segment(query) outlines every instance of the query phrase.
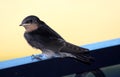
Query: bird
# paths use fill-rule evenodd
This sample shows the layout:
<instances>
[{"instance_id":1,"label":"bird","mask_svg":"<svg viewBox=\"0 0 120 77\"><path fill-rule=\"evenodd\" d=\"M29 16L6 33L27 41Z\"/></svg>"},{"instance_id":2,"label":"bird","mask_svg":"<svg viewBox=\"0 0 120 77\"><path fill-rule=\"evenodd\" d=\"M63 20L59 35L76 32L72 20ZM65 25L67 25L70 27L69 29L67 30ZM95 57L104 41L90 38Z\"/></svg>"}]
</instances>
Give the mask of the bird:
<instances>
[{"instance_id":1,"label":"bird","mask_svg":"<svg viewBox=\"0 0 120 77\"><path fill-rule=\"evenodd\" d=\"M29 45L36 49L38 49L42 51L42 55L43 54L47 55L48 58L53 58L58 57L63 58L67 57L72 58L77 61L79 61L85 64L89 64L93 61L93 57L89 54L89 49L81 47L66 41L66 40L55 31L51 28L43 21L38 17L34 15L30 15L24 18L19 26L23 26L25 29L24 36ZM36 57L37 59L39 58L37 57Z\"/></svg>"}]
</instances>

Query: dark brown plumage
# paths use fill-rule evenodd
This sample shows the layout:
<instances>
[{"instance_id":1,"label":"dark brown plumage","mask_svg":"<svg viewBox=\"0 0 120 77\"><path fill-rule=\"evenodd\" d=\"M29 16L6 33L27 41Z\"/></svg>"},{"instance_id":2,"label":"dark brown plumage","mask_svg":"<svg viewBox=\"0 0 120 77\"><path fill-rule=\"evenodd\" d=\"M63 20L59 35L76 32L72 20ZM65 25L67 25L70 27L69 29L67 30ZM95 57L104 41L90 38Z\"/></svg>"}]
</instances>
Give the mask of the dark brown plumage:
<instances>
[{"instance_id":1,"label":"dark brown plumage","mask_svg":"<svg viewBox=\"0 0 120 77\"><path fill-rule=\"evenodd\" d=\"M67 42L57 33L52 29L44 22L39 19L38 17L32 15L27 17L22 21L21 26L24 26L26 30L26 33L25 31L24 36L27 41L32 47L42 50L43 54L47 54L49 58L56 57L71 57L84 63L90 63L93 59L89 54L89 50L85 48L80 47Z\"/></svg>"}]
</instances>

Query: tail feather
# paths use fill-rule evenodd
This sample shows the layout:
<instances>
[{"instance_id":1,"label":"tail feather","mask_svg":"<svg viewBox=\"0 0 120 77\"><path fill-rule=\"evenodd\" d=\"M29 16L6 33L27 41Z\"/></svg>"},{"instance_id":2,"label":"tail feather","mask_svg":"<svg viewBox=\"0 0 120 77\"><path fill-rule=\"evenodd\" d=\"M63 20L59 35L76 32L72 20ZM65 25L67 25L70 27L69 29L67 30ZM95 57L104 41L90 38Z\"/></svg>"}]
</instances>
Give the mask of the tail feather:
<instances>
[{"instance_id":1,"label":"tail feather","mask_svg":"<svg viewBox=\"0 0 120 77\"><path fill-rule=\"evenodd\" d=\"M91 64L92 61L93 63L94 59L94 58L90 56L87 56L83 54L75 54L73 55L77 57L75 59L82 62L86 64Z\"/></svg>"},{"instance_id":2,"label":"tail feather","mask_svg":"<svg viewBox=\"0 0 120 77\"><path fill-rule=\"evenodd\" d=\"M92 61L94 61L94 58L90 56L89 51L88 49L77 46L67 42L65 42L65 46L62 48L60 52L64 52L69 53L75 56L76 58L75 59L82 62L86 64L91 64Z\"/></svg>"},{"instance_id":3,"label":"tail feather","mask_svg":"<svg viewBox=\"0 0 120 77\"><path fill-rule=\"evenodd\" d=\"M61 52L74 53L79 53L84 54L89 53L89 49L81 47L78 46L67 42L65 42L65 44L63 48L62 47Z\"/></svg>"}]
</instances>

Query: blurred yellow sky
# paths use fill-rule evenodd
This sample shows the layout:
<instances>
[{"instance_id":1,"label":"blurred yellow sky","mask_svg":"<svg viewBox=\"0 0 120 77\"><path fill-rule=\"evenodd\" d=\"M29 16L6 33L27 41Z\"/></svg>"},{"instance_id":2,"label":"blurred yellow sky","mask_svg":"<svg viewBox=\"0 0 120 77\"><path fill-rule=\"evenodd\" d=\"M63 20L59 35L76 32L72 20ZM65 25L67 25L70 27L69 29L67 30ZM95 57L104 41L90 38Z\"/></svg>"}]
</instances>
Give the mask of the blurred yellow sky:
<instances>
[{"instance_id":1,"label":"blurred yellow sky","mask_svg":"<svg viewBox=\"0 0 120 77\"><path fill-rule=\"evenodd\" d=\"M29 56L33 54L40 53L40 51L35 49L34 49L28 45L23 36L24 30L25 32L24 28L19 26L23 18L29 15L34 15L38 16L41 20L45 21L45 22L62 36L68 41L77 45L83 45L101 41L108 40L120 37L120 0L0 0L0 61L7 60L15 58L17 58L25 56Z\"/></svg>"}]
</instances>

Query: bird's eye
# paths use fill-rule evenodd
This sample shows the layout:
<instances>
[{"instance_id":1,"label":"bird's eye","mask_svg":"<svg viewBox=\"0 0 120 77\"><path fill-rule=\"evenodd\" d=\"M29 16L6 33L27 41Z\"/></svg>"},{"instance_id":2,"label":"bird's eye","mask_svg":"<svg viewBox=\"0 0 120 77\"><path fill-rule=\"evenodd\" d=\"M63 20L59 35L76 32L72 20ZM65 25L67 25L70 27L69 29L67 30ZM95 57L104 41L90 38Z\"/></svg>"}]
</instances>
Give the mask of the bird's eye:
<instances>
[{"instance_id":1,"label":"bird's eye","mask_svg":"<svg viewBox=\"0 0 120 77\"><path fill-rule=\"evenodd\" d=\"M28 21L25 22L27 23L32 23L32 20L28 20Z\"/></svg>"}]
</instances>

